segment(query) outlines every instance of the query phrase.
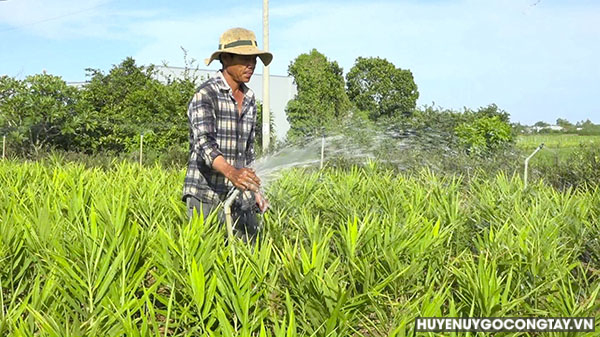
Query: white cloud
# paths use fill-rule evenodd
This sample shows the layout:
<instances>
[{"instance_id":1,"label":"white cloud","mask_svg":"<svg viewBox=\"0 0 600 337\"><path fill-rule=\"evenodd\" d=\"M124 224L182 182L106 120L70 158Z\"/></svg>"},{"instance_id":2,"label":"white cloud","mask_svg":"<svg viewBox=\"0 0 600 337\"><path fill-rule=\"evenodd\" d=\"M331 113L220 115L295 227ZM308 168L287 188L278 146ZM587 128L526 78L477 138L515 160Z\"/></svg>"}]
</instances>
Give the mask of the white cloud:
<instances>
[{"instance_id":1,"label":"white cloud","mask_svg":"<svg viewBox=\"0 0 600 337\"><path fill-rule=\"evenodd\" d=\"M105 39L126 39L130 37L128 31L123 29L136 20L150 18L160 13L156 11L140 10L118 10L113 8L110 0L89 0L85 1L69 0L52 1L50 5L48 1L38 0L12 0L0 4L0 23L9 27L0 30L6 32L19 31L46 38L58 40L65 40L86 37Z\"/></svg>"}]
</instances>

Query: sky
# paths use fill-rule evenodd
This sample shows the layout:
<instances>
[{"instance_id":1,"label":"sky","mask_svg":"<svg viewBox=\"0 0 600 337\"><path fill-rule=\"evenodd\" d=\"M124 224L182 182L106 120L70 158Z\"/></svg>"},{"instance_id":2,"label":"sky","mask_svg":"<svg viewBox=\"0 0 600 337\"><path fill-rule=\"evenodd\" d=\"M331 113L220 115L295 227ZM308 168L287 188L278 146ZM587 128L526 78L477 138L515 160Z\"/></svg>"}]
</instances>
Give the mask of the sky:
<instances>
[{"instance_id":1,"label":"sky","mask_svg":"<svg viewBox=\"0 0 600 337\"><path fill-rule=\"evenodd\" d=\"M302 0L270 0L269 5L270 34L269 49L275 55L270 70L272 75L287 75L287 68L296 57L315 48L348 72L358 56L385 58L399 68L411 70L420 93L418 106L430 105L458 110L465 107L475 109L493 103L510 114L513 122L532 124L540 120L551 123L562 117L574 122L588 119L600 124L600 105L596 102L600 94L600 1L590 0L557 1L541 0L373 0L344 0L324 1ZM219 69L218 61L206 67L203 62L217 47L220 34L229 28L244 27L254 31L262 49L262 1L146 0L0 0L0 74L21 79L44 70L69 82L86 81L86 67L106 71L130 55L141 65L166 63L171 66L184 66L184 48L189 59L195 59L201 69Z\"/></svg>"}]
</instances>

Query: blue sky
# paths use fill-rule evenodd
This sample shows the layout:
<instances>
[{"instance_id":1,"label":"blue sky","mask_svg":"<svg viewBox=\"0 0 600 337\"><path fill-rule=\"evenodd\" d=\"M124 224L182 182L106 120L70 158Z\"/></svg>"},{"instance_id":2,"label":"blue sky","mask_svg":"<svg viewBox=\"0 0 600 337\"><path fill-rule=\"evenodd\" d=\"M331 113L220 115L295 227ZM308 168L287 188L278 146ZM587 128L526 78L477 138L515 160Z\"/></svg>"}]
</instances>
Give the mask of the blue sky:
<instances>
[{"instance_id":1,"label":"blue sky","mask_svg":"<svg viewBox=\"0 0 600 337\"><path fill-rule=\"evenodd\" d=\"M286 75L289 63L300 54L315 48L340 64L347 73L358 56L386 58L398 67L412 70L420 92L419 105L430 104L452 109L475 108L492 103L509 112L513 121L530 124L540 120L553 123L557 118L566 118L573 122L588 119L600 124L600 106L597 102L600 92L600 1L499 0L349 1L284 1L270 0L270 50L275 55L270 74ZM0 74L21 78L45 70L68 81L85 81L85 68L108 70L128 56L134 57L139 64L155 64L184 65L182 47L205 68L203 62L217 47L219 35L228 28L240 26L254 30L262 48L262 0L251 1L77 0L42 0L0 0ZM218 69L218 63L212 63L209 69Z\"/></svg>"}]
</instances>

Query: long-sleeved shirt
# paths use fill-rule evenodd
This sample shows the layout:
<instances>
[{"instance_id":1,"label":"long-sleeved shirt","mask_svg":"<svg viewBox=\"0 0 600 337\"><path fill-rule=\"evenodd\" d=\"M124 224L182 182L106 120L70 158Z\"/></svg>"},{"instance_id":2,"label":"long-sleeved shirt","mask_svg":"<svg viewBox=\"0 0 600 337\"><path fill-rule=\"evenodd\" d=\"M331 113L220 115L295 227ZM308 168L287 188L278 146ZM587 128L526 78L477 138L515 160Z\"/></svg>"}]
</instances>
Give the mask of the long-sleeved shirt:
<instances>
[{"instance_id":1,"label":"long-sleeved shirt","mask_svg":"<svg viewBox=\"0 0 600 337\"><path fill-rule=\"evenodd\" d=\"M183 189L183 201L188 196L193 196L202 201L216 204L224 200L228 192L234 185L220 173L213 169L212 165L216 157L222 155L228 163L238 169L250 165L255 159L254 147L255 127L257 112L255 96L252 90L242 83L240 88L244 94L241 116L238 111L238 104L234 98L232 90L226 81L221 70L200 86L188 105L188 118L190 129L189 161ZM249 193L244 193L242 198L246 201L253 196Z\"/></svg>"}]
</instances>

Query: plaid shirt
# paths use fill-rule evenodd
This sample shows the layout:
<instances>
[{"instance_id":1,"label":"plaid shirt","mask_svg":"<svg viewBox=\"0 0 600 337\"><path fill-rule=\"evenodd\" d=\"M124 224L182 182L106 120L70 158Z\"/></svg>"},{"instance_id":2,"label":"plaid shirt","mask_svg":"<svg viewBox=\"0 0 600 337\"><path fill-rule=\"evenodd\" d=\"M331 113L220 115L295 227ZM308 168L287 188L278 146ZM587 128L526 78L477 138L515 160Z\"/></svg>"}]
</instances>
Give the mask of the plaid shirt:
<instances>
[{"instance_id":1,"label":"plaid shirt","mask_svg":"<svg viewBox=\"0 0 600 337\"><path fill-rule=\"evenodd\" d=\"M190 129L190 136L189 161L183 189L183 201L188 196L193 196L202 201L216 204L224 200L228 193L234 185L220 173L212 169L212 164L217 156L222 155L228 163L238 169L251 164L254 160L254 141L257 110L253 91L245 85L241 83L241 89L244 94L241 117L238 111L238 105L234 98L232 90L223 76L222 72L218 71L214 76L209 79L200 86L188 105L188 118ZM247 191L241 195L245 202L249 202L254 199L253 194Z\"/></svg>"}]
</instances>

